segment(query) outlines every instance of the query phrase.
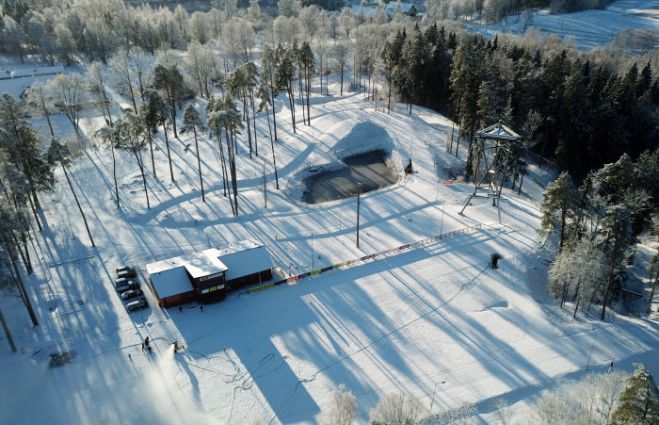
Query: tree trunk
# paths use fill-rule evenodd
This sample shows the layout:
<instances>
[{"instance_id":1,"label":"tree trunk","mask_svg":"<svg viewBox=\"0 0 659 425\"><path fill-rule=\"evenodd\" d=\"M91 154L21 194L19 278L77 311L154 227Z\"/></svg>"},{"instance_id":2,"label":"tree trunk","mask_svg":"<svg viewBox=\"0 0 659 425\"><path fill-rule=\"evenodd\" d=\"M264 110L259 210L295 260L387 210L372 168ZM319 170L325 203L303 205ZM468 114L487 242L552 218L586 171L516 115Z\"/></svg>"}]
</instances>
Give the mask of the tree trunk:
<instances>
[{"instance_id":1,"label":"tree trunk","mask_svg":"<svg viewBox=\"0 0 659 425\"><path fill-rule=\"evenodd\" d=\"M390 75L388 83L388 102L387 113L390 114L391 110L391 106L392 88L392 79L391 75Z\"/></svg>"},{"instance_id":2,"label":"tree trunk","mask_svg":"<svg viewBox=\"0 0 659 425\"><path fill-rule=\"evenodd\" d=\"M287 84L287 90L289 101L290 108L291 112L292 126L294 133L296 133L295 112L294 98L294 94L293 90L292 83L290 80Z\"/></svg>"},{"instance_id":3,"label":"tree trunk","mask_svg":"<svg viewBox=\"0 0 659 425\"><path fill-rule=\"evenodd\" d=\"M257 157L259 156L258 149L257 129L256 122L256 114L254 102L254 99L252 95L250 95L250 100L252 111L252 120L254 137L254 141L255 153Z\"/></svg>"},{"instance_id":4,"label":"tree trunk","mask_svg":"<svg viewBox=\"0 0 659 425\"><path fill-rule=\"evenodd\" d=\"M340 68L340 96L343 96L343 92L344 74L344 68L342 65Z\"/></svg>"},{"instance_id":5,"label":"tree trunk","mask_svg":"<svg viewBox=\"0 0 659 425\"><path fill-rule=\"evenodd\" d=\"M18 350L17 349L11 334L1 310L0 311L0 323L2 326L8 342L10 346L12 352L16 352Z\"/></svg>"},{"instance_id":6,"label":"tree trunk","mask_svg":"<svg viewBox=\"0 0 659 425\"><path fill-rule=\"evenodd\" d=\"M35 313L34 312L22 279L20 273L20 271L16 263L15 258L13 255L13 251L7 241L5 241L5 245L9 253L10 261L15 274L16 279L16 283L19 289L20 294L26 308L30 317L33 326L38 326L39 324Z\"/></svg>"},{"instance_id":7,"label":"tree trunk","mask_svg":"<svg viewBox=\"0 0 659 425\"><path fill-rule=\"evenodd\" d=\"M46 118L50 133L52 138L55 138L55 136L49 113L45 104L42 97L40 95L42 108L43 109L44 115Z\"/></svg>"},{"instance_id":8,"label":"tree trunk","mask_svg":"<svg viewBox=\"0 0 659 425\"><path fill-rule=\"evenodd\" d=\"M28 194L27 198L29 203L39 231L41 232L43 230L38 216L37 211L30 195Z\"/></svg>"},{"instance_id":9,"label":"tree trunk","mask_svg":"<svg viewBox=\"0 0 659 425\"><path fill-rule=\"evenodd\" d=\"M306 125L307 123L306 116L306 112L304 100L303 79L303 75L302 66L301 64L298 68L298 85L299 95L302 102L302 104L303 124Z\"/></svg>"},{"instance_id":10,"label":"tree trunk","mask_svg":"<svg viewBox=\"0 0 659 425\"><path fill-rule=\"evenodd\" d=\"M228 175L226 171L226 165L224 153L223 148L221 141L221 129L217 136L220 153L221 165L221 171L223 183L223 196L226 197L227 195L227 179Z\"/></svg>"},{"instance_id":11,"label":"tree trunk","mask_svg":"<svg viewBox=\"0 0 659 425\"><path fill-rule=\"evenodd\" d=\"M152 170L154 178L157 178L155 166L154 152L153 147L153 138L150 132L150 130L146 129L149 133L148 138L149 147L150 151L150 155L152 163Z\"/></svg>"},{"instance_id":12,"label":"tree trunk","mask_svg":"<svg viewBox=\"0 0 659 425\"><path fill-rule=\"evenodd\" d=\"M169 166L170 172L170 178L172 183L175 181L173 171L171 156L170 147L168 136L167 132L166 123L165 121L162 121L163 130L166 144L166 148L167 152ZM196 138L196 133L195 136Z\"/></svg>"},{"instance_id":13,"label":"tree trunk","mask_svg":"<svg viewBox=\"0 0 659 425\"><path fill-rule=\"evenodd\" d=\"M319 58L320 66L320 74L319 72L320 80L320 94L322 97L323 93L323 58L321 54Z\"/></svg>"},{"instance_id":14,"label":"tree trunk","mask_svg":"<svg viewBox=\"0 0 659 425\"><path fill-rule=\"evenodd\" d=\"M147 205L147 209L150 209L150 203L148 191L146 178L144 170L144 166L142 160L141 153L142 152L138 151L135 154L136 160L138 164L141 174L143 180L143 184L145 191Z\"/></svg>"},{"instance_id":15,"label":"tree trunk","mask_svg":"<svg viewBox=\"0 0 659 425\"><path fill-rule=\"evenodd\" d=\"M616 257L613 253L616 251L615 247L611 256L611 262L605 295L603 301L600 317L601 321L605 319L606 309L609 297L613 284L613 277L615 269Z\"/></svg>"},{"instance_id":16,"label":"tree trunk","mask_svg":"<svg viewBox=\"0 0 659 425\"><path fill-rule=\"evenodd\" d=\"M138 110L135 98L134 93L132 82L130 77L130 73L128 69L128 65L126 65L126 77L128 85L130 95L133 106L134 113L138 113Z\"/></svg>"},{"instance_id":17,"label":"tree trunk","mask_svg":"<svg viewBox=\"0 0 659 425\"><path fill-rule=\"evenodd\" d=\"M581 299L581 296L578 296L576 300L576 302L573 314L573 319L577 317L576 316L580 303Z\"/></svg>"},{"instance_id":18,"label":"tree trunk","mask_svg":"<svg viewBox=\"0 0 659 425\"><path fill-rule=\"evenodd\" d=\"M561 309L563 306L566 298L567 290L567 282L563 282L561 298L560 307Z\"/></svg>"},{"instance_id":19,"label":"tree trunk","mask_svg":"<svg viewBox=\"0 0 659 425\"><path fill-rule=\"evenodd\" d=\"M200 183L201 193L202 202L205 202L205 198L203 180L201 167L199 151L197 134L196 129L196 127L193 123L193 131L195 143L196 151L198 166L198 171Z\"/></svg>"},{"instance_id":20,"label":"tree trunk","mask_svg":"<svg viewBox=\"0 0 659 425\"><path fill-rule=\"evenodd\" d=\"M94 241L91 234L86 217L84 213L73 186L68 174L66 167L63 162L63 161L60 155L60 164L62 168L66 178L68 184L72 192L75 201L81 215L92 246L94 247L95 245Z\"/></svg>"},{"instance_id":21,"label":"tree trunk","mask_svg":"<svg viewBox=\"0 0 659 425\"><path fill-rule=\"evenodd\" d=\"M111 150L113 165L113 177L115 188L115 192L116 202L117 208L120 208L120 202L117 177L116 162L115 151L113 142L111 142L110 147L111 145Z\"/></svg>"},{"instance_id":22,"label":"tree trunk","mask_svg":"<svg viewBox=\"0 0 659 425\"><path fill-rule=\"evenodd\" d=\"M247 97L244 91L243 92L243 107L244 115L247 126L248 142L249 150L249 154L250 160L252 157L253 150L252 139L251 126L249 114L249 111L247 103Z\"/></svg>"},{"instance_id":23,"label":"tree trunk","mask_svg":"<svg viewBox=\"0 0 659 425\"><path fill-rule=\"evenodd\" d=\"M274 132L274 140L276 141L278 140L277 136L276 117L276 112L274 89L272 71L272 67L270 64L269 68L270 80L270 89L271 93L272 109L273 124Z\"/></svg>"},{"instance_id":24,"label":"tree trunk","mask_svg":"<svg viewBox=\"0 0 659 425\"><path fill-rule=\"evenodd\" d=\"M29 276L32 272L31 266L28 267L28 262L26 257L27 249L27 244L25 247L25 252L22 250L19 242L18 239L13 232L11 234L13 243L17 248L18 253L23 263L26 267L26 271Z\"/></svg>"},{"instance_id":25,"label":"tree trunk","mask_svg":"<svg viewBox=\"0 0 659 425\"><path fill-rule=\"evenodd\" d=\"M231 180L233 191L234 202L235 206L235 210L234 214L237 216L239 214L238 197L237 198L238 189L237 180L236 161L235 151L230 157ZM234 148L237 144L236 141L237 141L235 136L232 131L230 133L231 137Z\"/></svg>"},{"instance_id":26,"label":"tree trunk","mask_svg":"<svg viewBox=\"0 0 659 425\"><path fill-rule=\"evenodd\" d=\"M648 313L651 313L652 302L653 302L655 291L657 286L659 282L659 270L658 270L655 276L653 285L650 294L648 302Z\"/></svg>"},{"instance_id":27,"label":"tree trunk","mask_svg":"<svg viewBox=\"0 0 659 425\"><path fill-rule=\"evenodd\" d=\"M562 250L564 245L565 234L565 230L567 214L567 206L565 202L563 202L561 206L561 224L560 233L559 250L559 254Z\"/></svg>"},{"instance_id":28,"label":"tree trunk","mask_svg":"<svg viewBox=\"0 0 659 425\"><path fill-rule=\"evenodd\" d=\"M20 234L22 244L25 252L24 256L24 260L26 269L28 275L32 275L33 269L29 252L29 248L25 231L21 231ZM19 246L19 250L20 252L20 248Z\"/></svg>"},{"instance_id":29,"label":"tree trunk","mask_svg":"<svg viewBox=\"0 0 659 425\"><path fill-rule=\"evenodd\" d=\"M275 152L273 139L272 137L272 133L270 132L270 138L271 146L273 161L273 166L275 175L276 183L276 187L279 191L278 173L277 169ZM269 132L270 130L270 123L268 118L268 124ZM266 112L266 117L268 116L267 113L267 109Z\"/></svg>"},{"instance_id":30,"label":"tree trunk","mask_svg":"<svg viewBox=\"0 0 659 425\"><path fill-rule=\"evenodd\" d=\"M174 137L178 139L176 120L176 100L172 99L170 103L171 111L171 118L172 120Z\"/></svg>"},{"instance_id":31,"label":"tree trunk","mask_svg":"<svg viewBox=\"0 0 659 425\"><path fill-rule=\"evenodd\" d=\"M137 72L138 77L138 81L140 94L141 101L144 102L144 87L142 75L142 71L141 70Z\"/></svg>"}]
</instances>

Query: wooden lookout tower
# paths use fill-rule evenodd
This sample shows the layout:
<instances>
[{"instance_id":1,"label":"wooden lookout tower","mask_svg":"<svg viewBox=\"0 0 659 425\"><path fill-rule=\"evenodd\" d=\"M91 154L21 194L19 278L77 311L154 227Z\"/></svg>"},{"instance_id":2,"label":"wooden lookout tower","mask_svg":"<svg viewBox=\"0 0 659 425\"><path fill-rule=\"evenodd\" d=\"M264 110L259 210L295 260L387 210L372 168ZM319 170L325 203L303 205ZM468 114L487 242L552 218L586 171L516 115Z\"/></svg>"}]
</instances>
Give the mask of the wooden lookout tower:
<instances>
[{"instance_id":1,"label":"wooden lookout tower","mask_svg":"<svg viewBox=\"0 0 659 425\"><path fill-rule=\"evenodd\" d=\"M519 155L521 144L521 136L502 123L498 122L476 132L477 140L475 155L475 164L473 177L475 186L473 193L469 196L460 213L462 214L473 198L479 196L484 196L492 199L492 206L497 206L499 223L501 221L500 198L504 182L512 175L516 159Z\"/></svg>"}]
</instances>

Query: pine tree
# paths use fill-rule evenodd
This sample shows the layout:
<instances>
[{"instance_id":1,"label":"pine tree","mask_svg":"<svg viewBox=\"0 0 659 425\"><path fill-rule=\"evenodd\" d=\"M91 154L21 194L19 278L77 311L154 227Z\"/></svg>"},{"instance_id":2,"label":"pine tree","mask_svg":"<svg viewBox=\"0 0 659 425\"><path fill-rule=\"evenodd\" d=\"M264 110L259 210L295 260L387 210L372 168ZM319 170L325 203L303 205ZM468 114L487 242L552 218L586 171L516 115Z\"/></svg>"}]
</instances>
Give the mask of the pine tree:
<instances>
[{"instance_id":1,"label":"pine tree","mask_svg":"<svg viewBox=\"0 0 659 425\"><path fill-rule=\"evenodd\" d=\"M118 186L116 157L115 148L119 142L120 135L118 130L116 126L112 125L106 125L97 131L96 135L101 138L105 145L110 146L113 165L113 178L115 189L115 197L117 208L120 208L120 199Z\"/></svg>"},{"instance_id":2,"label":"pine tree","mask_svg":"<svg viewBox=\"0 0 659 425\"><path fill-rule=\"evenodd\" d=\"M0 153L4 152L8 160L27 183L27 195L26 200L30 205L40 231L41 225L36 210L41 208L37 194L40 191L50 191L54 185L54 176L51 168L44 157L40 139L37 133L31 128L26 119L26 114L21 105L8 94L4 94L0 99L0 127L6 131L0 133Z\"/></svg>"},{"instance_id":3,"label":"pine tree","mask_svg":"<svg viewBox=\"0 0 659 425\"><path fill-rule=\"evenodd\" d=\"M216 100L211 97L207 105L206 112L206 117L210 132L216 137L220 154L220 161L223 186L223 196L226 197L228 188L228 175L223 146L221 137L223 126L223 120L220 114L224 106L221 99ZM233 211L233 203L231 203L232 209Z\"/></svg>"},{"instance_id":4,"label":"pine tree","mask_svg":"<svg viewBox=\"0 0 659 425\"><path fill-rule=\"evenodd\" d=\"M609 262L609 266L606 289L603 298L600 319L604 321L606 313L606 308L612 293L615 280L615 270L622 260L623 255L631 242L631 221L628 209L622 205L614 205L607 208L605 217L602 224L606 236L606 240L605 244L608 250Z\"/></svg>"},{"instance_id":5,"label":"pine tree","mask_svg":"<svg viewBox=\"0 0 659 425\"><path fill-rule=\"evenodd\" d=\"M542 208L543 218L542 216L541 231L546 234L552 230L555 220L559 220L560 237L559 246L562 251L565 240L567 220L569 216L578 207L579 194L570 176L567 172L562 172L555 181L549 184L545 190Z\"/></svg>"},{"instance_id":6,"label":"pine tree","mask_svg":"<svg viewBox=\"0 0 659 425\"><path fill-rule=\"evenodd\" d=\"M270 140L274 171L275 175L276 184L276 188L279 189L278 172L277 168L273 134L272 133L269 118L269 114L268 109L270 105L270 89L266 86L262 84L259 89L257 96L259 100L259 106L258 111L260 112L265 111L265 116L268 123L269 135Z\"/></svg>"},{"instance_id":7,"label":"pine tree","mask_svg":"<svg viewBox=\"0 0 659 425\"><path fill-rule=\"evenodd\" d=\"M154 135L158 132L158 126L161 125L163 129L170 172L170 178L173 183L175 181L172 162L171 153L167 129L167 123L170 119L171 113L171 108L165 100L157 91L151 90L145 91L145 103L142 112L143 118L146 126L148 139L150 147L153 170L155 178L155 164L153 154L152 140Z\"/></svg>"},{"instance_id":8,"label":"pine tree","mask_svg":"<svg viewBox=\"0 0 659 425\"><path fill-rule=\"evenodd\" d=\"M205 198L203 181L198 141L197 130L203 130L204 126L200 118L200 116L197 110L193 105L189 105L184 112L183 121L183 128L187 131L192 130L194 135L195 145L198 167L198 171L200 183L202 202L205 202Z\"/></svg>"},{"instance_id":9,"label":"pine tree","mask_svg":"<svg viewBox=\"0 0 659 425\"><path fill-rule=\"evenodd\" d=\"M53 139L48 149L47 156L49 163L54 164L58 163L61 167L73 196L84 223L86 230L92 246L95 246L95 244L85 215L69 175L68 171L68 167L70 163L70 155L68 147L62 144L57 140Z\"/></svg>"},{"instance_id":10,"label":"pine tree","mask_svg":"<svg viewBox=\"0 0 659 425\"><path fill-rule=\"evenodd\" d=\"M275 104L275 98L279 90L278 80L275 77L277 73L276 69L278 62L276 55L276 51L267 46L265 46L261 58L261 67L263 71L261 75L261 86L265 86L268 88L270 97L270 103L272 106L272 113L274 133L274 140L277 141L277 135L276 116L274 104Z\"/></svg>"},{"instance_id":11,"label":"pine tree","mask_svg":"<svg viewBox=\"0 0 659 425\"><path fill-rule=\"evenodd\" d=\"M654 425L659 423L659 392L653 378L644 365L640 364L636 366L633 376L627 379L627 385L620 397L620 403L612 415L610 425Z\"/></svg>"},{"instance_id":12,"label":"pine tree","mask_svg":"<svg viewBox=\"0 0 659 425\"><path fill-rule=\"evenodd\" d=\"M186 89L183 77L180 72L176 64L170 64L166 65L160 64L154 68L153 83L153 87L161 91L169 104L171 120L173 127L174 137L178 138L176 122L177 109L177 105Z\"/></svg>"},{"instance_id":13,"label":"pine tree","mask_svg":"<svg viewBox=\"0 0 659 425\"><path fill-rule=\"evenodd\" d=\"M129 112L119 121L115 124L119 132L118 142L116 146L119 150L124 150L133 154L138 166L142 177L145 193L147 205L147 209L150 209L150 203L144 163L142 156L142 152L145 148L147 143L144 136L144 124L142 119L136 114Z\"/></svg>"}]
</instances>

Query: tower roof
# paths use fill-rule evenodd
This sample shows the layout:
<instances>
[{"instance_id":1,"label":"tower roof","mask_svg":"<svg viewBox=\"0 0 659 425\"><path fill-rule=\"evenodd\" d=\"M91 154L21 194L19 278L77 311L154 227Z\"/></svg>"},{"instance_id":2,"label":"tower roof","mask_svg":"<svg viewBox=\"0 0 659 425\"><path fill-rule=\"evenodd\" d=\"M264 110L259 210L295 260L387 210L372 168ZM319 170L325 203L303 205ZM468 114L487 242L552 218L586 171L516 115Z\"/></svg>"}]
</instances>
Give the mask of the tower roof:
<instances>
[{"instance_id":1,"label":"tower roof","mask_svg":"<svg viewBox=\"0 0 659 425\"><path fill-rule=\"evenodd\" d=\"M521 137L521 136L508 127L502 123L498 122L476 132L476 135L481 138L499 140L514 141L518 141Z\"/></svg>"}]
</instances>

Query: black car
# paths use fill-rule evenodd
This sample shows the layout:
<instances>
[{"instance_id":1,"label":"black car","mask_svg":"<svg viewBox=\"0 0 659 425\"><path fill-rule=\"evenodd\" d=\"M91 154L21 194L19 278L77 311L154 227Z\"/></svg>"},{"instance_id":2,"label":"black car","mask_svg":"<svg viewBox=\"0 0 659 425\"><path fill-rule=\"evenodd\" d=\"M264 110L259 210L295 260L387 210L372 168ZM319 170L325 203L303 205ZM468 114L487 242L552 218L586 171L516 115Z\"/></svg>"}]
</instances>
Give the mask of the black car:
<instances>
[{"instance_id":1,"label":"black car","mask_svg":"<svg viewBox=\"0 0 659 425\"><path fill-rule=\"evenodd\" d=\"M115 281L115 290L120 293L131 289L136 289L140 288L139 282L136 280L131 279L127 279L123 278L125 279L119 279Z\"/></svg>"},{"instance_id":2,"label":"black car","mask_svg":"<svg viewBox=\"0 0 659 425\"><path fill-rule=\"evenodd\" d=\"M130 289L121 293L120 296L123 300L130 300L137 297L143 296L143 291L139 288L133 288L135 289Z\"/></svg>"}]
</instances>

